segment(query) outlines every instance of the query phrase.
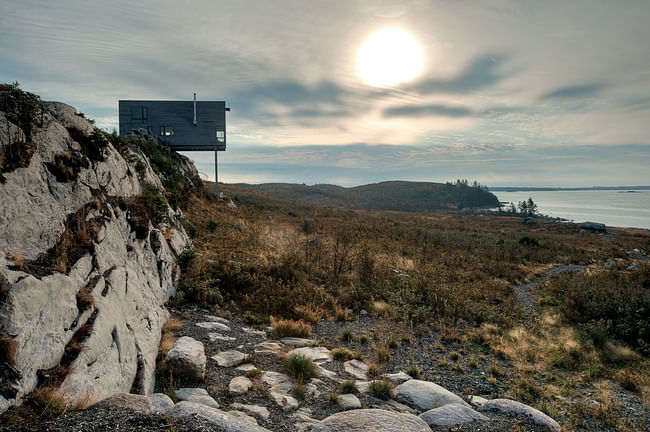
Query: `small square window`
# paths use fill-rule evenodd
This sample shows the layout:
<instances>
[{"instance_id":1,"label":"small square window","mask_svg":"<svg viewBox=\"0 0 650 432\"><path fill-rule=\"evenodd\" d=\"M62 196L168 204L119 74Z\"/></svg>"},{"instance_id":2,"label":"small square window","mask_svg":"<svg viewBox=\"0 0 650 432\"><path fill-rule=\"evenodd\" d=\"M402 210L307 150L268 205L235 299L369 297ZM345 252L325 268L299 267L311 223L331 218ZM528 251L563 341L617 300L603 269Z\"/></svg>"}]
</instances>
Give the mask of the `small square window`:
<instances>
[{"instance_id":1,"label":"small square window","mask_svg":"<svg viewBox=\"0 0 650 432\"><path fill-rule=\"evenodd\" d=\"M216 132L216 138L218 142L224 142L225 140L225 131L217 129Z\"/></svg>"},{"instance_id":2,"label":"small square window","mask_svg":"<svg viewBox=\"0 0 650 432\"><path fill-rule=\"evenodd\" d=\"M174 135L174 131L173 127L169 127L161 126L160 129L160 135L163 136L172 136Z\"/></svg>"}]
</instances>

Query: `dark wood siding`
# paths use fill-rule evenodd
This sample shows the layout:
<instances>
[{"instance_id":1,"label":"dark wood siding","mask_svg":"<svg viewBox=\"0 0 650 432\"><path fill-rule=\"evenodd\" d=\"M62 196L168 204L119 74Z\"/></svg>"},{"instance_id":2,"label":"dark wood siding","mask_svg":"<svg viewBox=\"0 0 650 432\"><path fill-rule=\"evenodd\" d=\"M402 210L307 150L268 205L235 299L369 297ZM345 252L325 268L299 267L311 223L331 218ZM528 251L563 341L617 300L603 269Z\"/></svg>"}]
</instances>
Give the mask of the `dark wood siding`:
<instances>
[{"instance_id":1,"label":"dark wood siding","mask_svg":"<svg viewBox=\"0 0 650 432\"><path fill-rule=\"evenodd\" d=\"M224 151L226 147L226 109L224 101L197 101L197 124L193 125L193 117L194 101L153 101L119 100L119 135L127 135L130 130L143 129L149 130L152 135L157 136L167 142L171 149L182 151L206 151L215 150ZM161 127L173 128L173 135L161 136ZM219 142L216 135L217 130L223 130L223 142Z\"/></svg>"}]
</instances>

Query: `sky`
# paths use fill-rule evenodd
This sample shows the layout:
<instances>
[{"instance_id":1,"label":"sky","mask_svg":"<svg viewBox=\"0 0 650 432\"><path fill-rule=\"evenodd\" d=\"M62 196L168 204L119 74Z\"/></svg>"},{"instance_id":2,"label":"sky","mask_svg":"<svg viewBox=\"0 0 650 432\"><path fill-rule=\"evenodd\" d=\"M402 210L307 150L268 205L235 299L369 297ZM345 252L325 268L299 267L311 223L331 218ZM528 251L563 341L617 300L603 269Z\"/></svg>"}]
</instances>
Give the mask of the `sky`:
<instances>
[{"instance_id":1,"label":"sky","mask_svg":"<svg viewBox=\"0 0 650 432\"><path fill-rule=\"evenodd\" d=\"M250 182L330 183L348 186L394 180L446 182L464 178L490 186L537 186L650 185L650 1L634 1L434 0L186 1L0 0L0 82L19 82L23 89L72 105L107 131L117 127L117 100L122 99L190 100L195 91L199 100L225 100L231 109L227 116L228 150L219 154L219 180L227 183ZM415 78L394 84L377 85L361 78L359 60L364 43L376 32L389 28L402 29L417 43L423 65ZM213 153L186 152L206 178L214 179ZM380 71L403 58L387 49L379 64L369 66Z\"/></svg>"}]
</instances>

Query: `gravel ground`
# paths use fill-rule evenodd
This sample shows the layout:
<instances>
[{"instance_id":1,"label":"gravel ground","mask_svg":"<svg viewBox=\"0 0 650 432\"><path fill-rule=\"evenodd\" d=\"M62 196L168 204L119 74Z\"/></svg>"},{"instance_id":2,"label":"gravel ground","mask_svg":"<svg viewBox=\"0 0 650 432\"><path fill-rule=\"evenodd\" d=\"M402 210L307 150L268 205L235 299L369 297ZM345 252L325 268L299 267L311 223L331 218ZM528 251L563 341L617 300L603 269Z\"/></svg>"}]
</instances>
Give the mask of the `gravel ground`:
<instances>
[{"instance_id":1,"label":"gravel ground","mask_svg":"<svg viewBox=\"0 0 650 432\"><path fill-rule=\"evenodd\" d=\"M459 395L475 394L489 398L503 397L510 383L507 376L489 381L488 367L495 365L505 372L509 370L508 362L492 357L485 346L469 342L461 344L452 340L441 340L436 332L426 330L403 340L402 335L413 333L408 329L400 328L394 322L358 315L355 319L347 322L322 322L313 327L311 338L318 344L331 348L342 347L361 352L368 361L374 361L375 333L385 340L392 338L398 343L391 350L391 359L385 368L386 373L399 372L414 364L421 370L420 379L434 382ZM167 392L182 387L203 387L216 399L222 409L228 410L235 403L261 405L270 411L270 420L257 422L272 431L296 431L295 419L283 411L270 398L266 386L258 382L246 395L229 394L228 385L231 379L245 374L233 368L220 367L210 357L224 350L237 350L251 355L250 361L264 371L285 372L279 355L253 355L254 345L266 340L263 336L245 333L243 327L252 327L239 316L228 316L230 331L220 331L221 335L235 337L234 341L210 340L208 335L211 331L196 326L197 322L210 321L211 311L195 308L185 308L171 312L184 323L177 336L190 336L203 342L208 358L205 380L198 382L180 381L164 372L157 377L156 391ZM0 417L0 431L159 431L163 430L196 432L222 430L201 421L177 421L164 416L151 416L116 410L93 408L83 411L69 412L55 419L45 419L37 415L28 405L24 408L15 409ZM491 421L480 423L475 422L450 430L465 431L502 431L515 430L540 431L544 429L521 418L491 412L486 414ZM322 378L326 385L319 387L319 395L307 397L300 402L300 408L309 408L314 419L322 419L340 411L339 405L329 402L328 393L340 393L340 382ZM637 413L633 418L636 423L632 430L650 430L647 412L637 397L627 391L614 392L618 403L625 407L627 413ZM363 408L378 408L394 410L404 410L398 405L377 399L367 394L357 394ZM340 379L350 378L344 370L343 362L334 360L324 364L325 368L336 373ZM579 430L609 430L596 421L591 420L575 423ZM344 330L350 330L356 337L354 342L343 342L340 337ZM565 415L556 419L570 425L571 418ZM367 335L367 343L358 342L358 335ZM449 428L435 428L436 431L445 431ZM457 333L463 334L461 325Z\"/></svg>"}]
</instances>

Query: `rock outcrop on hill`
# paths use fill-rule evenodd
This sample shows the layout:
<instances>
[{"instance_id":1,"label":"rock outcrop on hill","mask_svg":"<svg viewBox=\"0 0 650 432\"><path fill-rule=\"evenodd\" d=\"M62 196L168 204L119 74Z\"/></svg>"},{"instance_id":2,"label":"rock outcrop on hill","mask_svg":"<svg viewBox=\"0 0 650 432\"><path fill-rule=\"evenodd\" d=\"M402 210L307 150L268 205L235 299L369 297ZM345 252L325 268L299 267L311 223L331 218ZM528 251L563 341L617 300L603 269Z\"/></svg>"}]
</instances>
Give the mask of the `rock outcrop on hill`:
<instances>
[{"instance_id":1,"label":"rock outcrop on hill","mask_svg":"<svg viewBox=\"0 0 650 432\"><path fill-rule=\"evenodd\" d=\"M161 328L169 315L163 305L174 292L180 273L176 258L190 242L175 211L159 198L157 220L155 225L147 216L141 194L147 189L158 193L164 188L146 156L136 148L116 148L87 120L68 105L53 102L43 104L39 127L35 127L26 143L30 146L31 158L20 167L2 172L0 187L0 336L4 352L0 362L0 412L17 403L38 386L53 386L70 403L99 400L119 392L151 393ZM9 113L0 111L0 141L6 149L13 140L26 138L18 124L12 123Z\"/></svg>"}]
</instances>

